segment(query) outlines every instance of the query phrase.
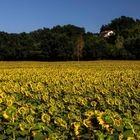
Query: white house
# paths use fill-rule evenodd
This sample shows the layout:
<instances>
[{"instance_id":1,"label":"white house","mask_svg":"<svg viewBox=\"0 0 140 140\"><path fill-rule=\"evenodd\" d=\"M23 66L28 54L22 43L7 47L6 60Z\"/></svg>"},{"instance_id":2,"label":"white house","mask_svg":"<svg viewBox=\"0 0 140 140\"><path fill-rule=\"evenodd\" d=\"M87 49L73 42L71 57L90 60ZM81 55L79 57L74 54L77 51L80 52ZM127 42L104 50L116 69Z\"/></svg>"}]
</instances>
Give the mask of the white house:
<instances>
[{"instance_id":1,"label":"white house","mask_svg":"<svg viewBox=\"0 0 140 140\"><path fill-rule=\"evenodd\" d=\"M115 32L111 30L108 30L101 32L100 35L106 38L110 36L115 34Z\"/></svg>"}]
</instances>

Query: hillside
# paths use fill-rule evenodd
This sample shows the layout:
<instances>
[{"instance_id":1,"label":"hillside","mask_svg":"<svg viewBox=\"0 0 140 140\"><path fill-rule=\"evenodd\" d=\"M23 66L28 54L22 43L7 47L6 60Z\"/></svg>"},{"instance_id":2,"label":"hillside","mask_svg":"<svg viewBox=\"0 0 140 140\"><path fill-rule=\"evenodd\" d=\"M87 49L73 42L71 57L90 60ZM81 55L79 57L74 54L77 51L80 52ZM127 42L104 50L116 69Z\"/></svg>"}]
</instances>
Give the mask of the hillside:
<instances>
[{"instance_id":1,"label":"hillside","mask_svg":"<svg viewBox=\"0 0 140 140\"><path fill-rule=\"evenodd\" d=\"M33 31L29 33L12 33L0 32L0 60L28 60L51 61L61 61L82 60L86 60L109 59L136 59L134 60L140 59L140 19L134 19L130 17L123 16L118 18L114 19L108 24L101 27L101 32L108 30L112 30L115 34L106 38L94 33L86 32L84 28L79 27L72 25L56 26L51 29L47 28L40 29Z\"/></svg>"}]
</instances>

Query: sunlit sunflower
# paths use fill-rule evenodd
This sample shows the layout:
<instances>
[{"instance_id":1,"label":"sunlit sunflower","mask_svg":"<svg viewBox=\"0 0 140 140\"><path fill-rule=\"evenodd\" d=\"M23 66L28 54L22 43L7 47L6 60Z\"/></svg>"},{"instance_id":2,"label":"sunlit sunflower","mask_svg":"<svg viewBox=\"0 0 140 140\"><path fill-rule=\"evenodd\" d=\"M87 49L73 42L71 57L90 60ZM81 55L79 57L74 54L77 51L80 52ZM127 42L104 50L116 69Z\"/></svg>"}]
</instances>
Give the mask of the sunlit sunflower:
<instances>
[{"instance_id":1,"label":"sunlit sunflower","mask_svg":"<svg viewBox=\"0 0 140 140\"><path fill-rule=\"evenodd\" d=\"M84 126L88 127L87 128L92 126L92 123L90 119L88 118L89 119L84 119L83 122Z\"/></svg>"},{"instance_id":2,"label":"sunlit sunflower","mask_svg":"<svg viewBox=\"0 0 140 140\"><path fill-rule=\"evenodd\" d=\"M5 119L9 119L10 118L7 113L6 111L3 112L3 116Z\"/></svg>"},{"instance_id":3,"label":"sunlit sunflower","mask_svg":"<svg viewBox=\"0 0 140 140\"><path fill-rule=\"evenodd\" d=\"M108 123L107 125L103 118L103 116L105 113L106 112L103 112L99 113L99 115L97 117L98 122L99 120L99 124L107 129L109 128L109 127Z\"/></svg>"},{"instance_id":4,"label":"sunlit sunflower","mask_svg":"<svg viewBox=\"0 0 140 140\"><path fill-rule=\"evenodd\" d=\"M76 136L79 135L80 122L74 122L74 131Z\"/></svg>"}]
</instances>

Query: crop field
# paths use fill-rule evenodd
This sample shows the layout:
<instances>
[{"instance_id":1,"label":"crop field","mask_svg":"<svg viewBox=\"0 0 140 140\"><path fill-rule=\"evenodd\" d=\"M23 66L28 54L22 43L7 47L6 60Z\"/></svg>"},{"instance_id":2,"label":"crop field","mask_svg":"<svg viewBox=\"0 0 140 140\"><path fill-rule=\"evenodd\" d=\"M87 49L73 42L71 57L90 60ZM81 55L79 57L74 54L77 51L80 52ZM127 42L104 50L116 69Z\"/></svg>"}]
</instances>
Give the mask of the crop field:
<instances>
[{"instance_id":1,"label":"crop field","mask_svg":"<svg viewBox=\"0 0 140 140\"><path fill-rule=\"evenodd\" d=\"M91 62L0 62L0 140L139 140L140 138L140 61L95 61Z\"/></svg>"}]
</instances>

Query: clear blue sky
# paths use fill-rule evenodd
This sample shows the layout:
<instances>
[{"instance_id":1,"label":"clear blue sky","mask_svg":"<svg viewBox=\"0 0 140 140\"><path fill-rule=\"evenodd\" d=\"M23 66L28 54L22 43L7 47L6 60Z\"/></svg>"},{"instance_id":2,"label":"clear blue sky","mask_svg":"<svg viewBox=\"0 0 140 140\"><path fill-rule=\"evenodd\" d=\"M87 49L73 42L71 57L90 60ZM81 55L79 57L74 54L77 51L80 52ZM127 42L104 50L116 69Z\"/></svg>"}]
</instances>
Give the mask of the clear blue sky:
<instances>
[{"instance_id":1,"label":"clear blue sky","mask_svg":"<svg viewBox=\"0 0 140 140\"><path fill-rule=\"evenodd\" d=\"M0 0L0 31L10 32L15 33L24 32L28 32L41 28L45 27L52 28L53 26L70 24L78 26L83 27L88 31L93 32L99 32L101 26L108 23L113 19L119 17L123 15L133 17L135 20L136 18L140 19L140 0Z\"/></svg>"}]
</instances>

